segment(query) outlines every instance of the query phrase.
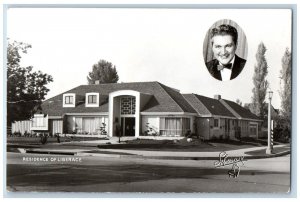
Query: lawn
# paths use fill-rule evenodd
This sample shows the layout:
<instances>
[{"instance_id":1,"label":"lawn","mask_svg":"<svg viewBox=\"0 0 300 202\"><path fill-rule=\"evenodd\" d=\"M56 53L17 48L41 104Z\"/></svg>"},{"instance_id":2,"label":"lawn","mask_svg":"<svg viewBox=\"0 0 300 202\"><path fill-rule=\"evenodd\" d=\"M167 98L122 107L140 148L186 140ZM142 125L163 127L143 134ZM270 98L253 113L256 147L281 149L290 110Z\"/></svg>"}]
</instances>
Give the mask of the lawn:
<instances>
[{"instance_id":1,"label":"lawn","mask_svg":"<svg viewBox=\"0 0 300 202\"><path fill-rule=\"evenodd\" d=\"M112 149L133 150L156 151L174 151L197 152L204 152L206 151L211 152L218 151L216 152L222 151L226 151L234 149L239 149L253 147L255 146L252 144L244 143L236 141L210 142L204 142L200 140L194 138L192 142L188 142L186 138L179 140L159 140L143 139L139 139L124 141L123 144L116 144L98 145L98 148L103 149Z\"/></svg>"},{"instance_id":2,"label":"lawn","mask_svg":"<svg viewBox=\"0 0 300 202\"><path fill-rule=\"evenodd\" d=\"M173 151L196 152L218 152L232 150L255 147L264 145L260 143L260 140L254 140L249 139L240 141L232 140L226 140L202 141L194 138L192 142L188 142L186 138L179 140L160 140L142 139L138 139L123 141L119 144L101 144L98 142L92 143L78 142L81 141L103 140L103 138L95 137L60 137L60 144L50 144L53 143L57 143L57 139L54 137L49 137L46 145L40 143L40 138L36 137L7 137L8 148L7 146L8 151L14 151L18 148L37 148L60 149L66 149L70 150L75 149L85 149L89 150L93 148L108 149L136 150L151 151ZM67 143L69 144L62 144Z\"/></svg>"},{"instance_id":3,"label":"lawn","mask_svg":"<svg viewBox=\"0 0 300 202\"><path fill-rule=\"evenodd\" d=\"M10 144L14 144L31 145L42 145L41 142L41 138L39 137L7 137L7 143ZM71 142L85 141L96 140L100 140L104 138L94 137L60 137L60 143ZM48 143L57 143L57 138L55 137L48 137L47 142Z\"/></svg>"},{"instance_id":4,"label":"lawn","mask_svg":"<svg viewBox=\"0 0 300 202\"><path fill-rule=\"evenodd\" d=\"M277 154L283 152L290 151L290 149L291 149L289 145L285 145L287 146L273 148L273 154ZM244 153L246 154L251 155L259 155L263 156L266 155L267 157L266 153L266 149L263 149L254 151L248 152Z\"/></svg>"}]
</instances>

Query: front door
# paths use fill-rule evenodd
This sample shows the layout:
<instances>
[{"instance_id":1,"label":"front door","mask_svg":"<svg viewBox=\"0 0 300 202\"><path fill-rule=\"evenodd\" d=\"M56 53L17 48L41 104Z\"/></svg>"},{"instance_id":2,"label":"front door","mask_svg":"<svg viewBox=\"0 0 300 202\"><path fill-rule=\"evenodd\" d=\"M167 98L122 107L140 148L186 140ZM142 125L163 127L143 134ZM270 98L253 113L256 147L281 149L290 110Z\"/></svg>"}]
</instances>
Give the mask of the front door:
<instances>
[{"instance_id":1,"label":"front door","mask_svg":"<svg viewBox=\"0 0 300 202\"><path fill-rule=\"evenodd\" d=\"M127 136L135 136L135 118L133 117L127 117L125 118L124 131L124 135Z\"/></svg>"}]
</instances>

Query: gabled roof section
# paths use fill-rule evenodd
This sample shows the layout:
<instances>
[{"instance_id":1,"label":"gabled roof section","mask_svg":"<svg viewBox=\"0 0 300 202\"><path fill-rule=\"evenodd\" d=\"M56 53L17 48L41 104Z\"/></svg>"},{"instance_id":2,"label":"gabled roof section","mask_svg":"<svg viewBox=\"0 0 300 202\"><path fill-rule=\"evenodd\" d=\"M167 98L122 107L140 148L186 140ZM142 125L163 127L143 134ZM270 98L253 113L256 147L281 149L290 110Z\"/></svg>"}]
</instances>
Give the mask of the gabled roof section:
<instances>
[{"instance_id":1,"label":"gabled roof section","mask_svg":"<svg viewBox=\"0 0 300 202\"><path fill-rule=\"evenodd\" d=\"M169 95L179 106L182 110L184 112L196 113L196 111L194 109L187 101L181 93L175 90L174 89L164 85L160 83L159 83L161 86Z\"/></svg>"},{"instance_id":2,"label":"gabled roof section","mask_svg":"<svg viewBox=\"0 0 300 202\"><path fill-rule=\"evenodd\" d=\"M211 116L212 114L205 106L196 96L195 94L183 94L184 97L189 103L196 111L199 114L197 115L204 116Z\"/></svg>"},{"instance_id":3,"label":"gabled roof section","mask_svg":"<svg viewBox=\"0 0 300 202\"><path fill-rule=\"evenodd\" d=\"M261 121L255 114L251 113L251 111L245 108L234 102L228 100L222 99L221 101L225 102L232 110L239 115L239 118L244 119L250 119L254 120Z\"/></svg>"},{"instance_id":4,"label":"gabled roof section","mask_svg":"<svg viewBox=\"0 0 300 202\"><path fill-rule=\"evenodd\" d=\"M224 116L229 117L236 118L226 107L219 102L219 100L202 96L195 94L188 94L184 95L187 100L189 100L190 104L195 108L200 116L203 115L210 114L213 116Z\"/></svg>"},{"instance_id":5,"label":"gabled roof section","mask_svg":"<svg viewBox=\"0 0 300 202\"><path fill-rule=\"evenodd\" d=\"M134 82L132 83L118 83L104 84L82 85L65 92L49 99L43 102L42 107L42 111L47 114L51 116L61 116L66 113L102 113L108 112L108 97L109 93L120 90L134 90L143 93L148 94L152 96L146 105L141 110L144 112L183 112L196 113L194 109L190 106L180 93L171 88L161 84L158 82ZM77 103L75 108L62 108L63 98L63 94L68 93L74 93L80 97L85 97L85 93L98 92L100 96L100 107L86 107L84 102Z\"/></svg>"}]
</instances>

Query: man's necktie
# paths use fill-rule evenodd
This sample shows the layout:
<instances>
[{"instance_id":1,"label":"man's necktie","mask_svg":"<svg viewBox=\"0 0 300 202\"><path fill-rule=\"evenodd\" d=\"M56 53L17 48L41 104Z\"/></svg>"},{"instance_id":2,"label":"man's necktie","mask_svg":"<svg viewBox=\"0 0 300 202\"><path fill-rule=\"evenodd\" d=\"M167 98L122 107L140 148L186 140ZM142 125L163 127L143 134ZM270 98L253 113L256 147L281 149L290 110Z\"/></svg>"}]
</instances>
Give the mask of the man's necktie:
<instances>
[{"instance_id":1,"label":"man's necktie","mask_svg":"<svg viewBox=\"0 0 300 202\"><path fill-rule=\"evenodd\" d=\"M220 71L224 69L224 68L231 69L232 65L232 63L229 63L225 65L217 65L218 72L219 71Z\"/></svg>"}]
</instances>

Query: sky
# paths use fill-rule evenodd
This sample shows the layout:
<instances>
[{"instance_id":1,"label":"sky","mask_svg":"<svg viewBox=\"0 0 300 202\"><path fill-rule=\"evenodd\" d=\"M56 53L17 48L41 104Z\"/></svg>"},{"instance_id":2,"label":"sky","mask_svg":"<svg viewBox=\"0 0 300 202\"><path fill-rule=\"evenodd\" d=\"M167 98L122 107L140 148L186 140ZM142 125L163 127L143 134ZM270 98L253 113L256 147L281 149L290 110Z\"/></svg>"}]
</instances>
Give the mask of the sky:
<instances>
[{"instance_id":1,"label":"sky","mask_svg":"<svg viewBox=\"0 0 300 202\"><path fill-rule=\"evenodd\" d=\"M280 108L280 96L279 98L281 61L286 48L291 49L291 10L285 9L136 9L114 8L116 9L98 8L10 8L7 12L7 37L13 40L29 43L33 46L26 55L22 55L22 66L33 66L35 71L39 70L53 76L54 81L47 86L50 90L46 98L49 98L83 84L87 84L87 76L93 65L102 59L112 62L116 66L119 77L119 82L129 82L158 81L168 86L179 89L181 93L195 93L209 97L219 94L225 99L234 100L239 99L244 103L251 102L253 84L252 78L256 61L255 56L259 43L263 42L267 48L266 57L269 68L267 79L270 83L270 88L274 92L272 103L275 108ZM208 29L217 21L222 19L230 19L237 23L243 30L247 38L248 48L247 62L242 72L236 79L224 82L213 79L207 70L203 57L203 42Z\"/></svg>"}]
</instances>

